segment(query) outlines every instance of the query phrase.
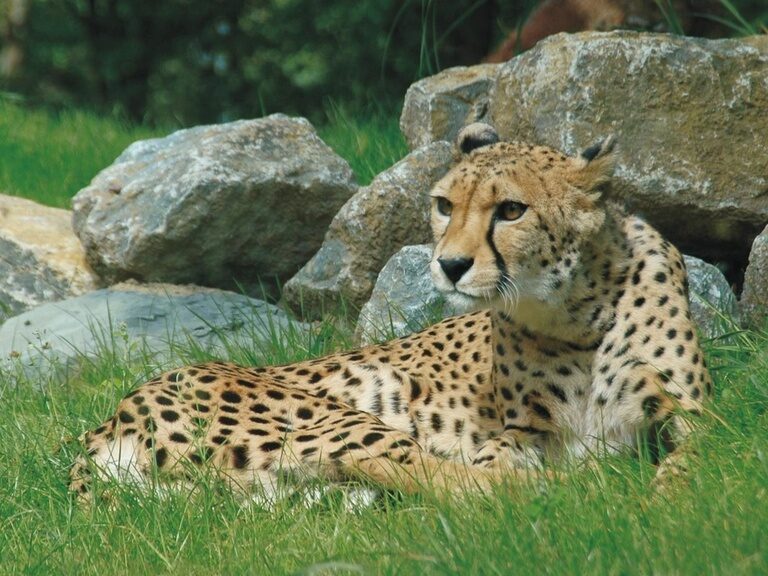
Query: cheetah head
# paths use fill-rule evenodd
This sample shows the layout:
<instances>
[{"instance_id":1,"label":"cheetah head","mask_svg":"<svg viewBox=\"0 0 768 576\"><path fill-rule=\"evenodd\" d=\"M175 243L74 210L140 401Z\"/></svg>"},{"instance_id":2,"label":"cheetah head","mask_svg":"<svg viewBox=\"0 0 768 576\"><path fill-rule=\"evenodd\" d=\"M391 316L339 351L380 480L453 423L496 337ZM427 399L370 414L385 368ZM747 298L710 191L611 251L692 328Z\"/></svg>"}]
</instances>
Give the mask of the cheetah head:
<instances>
[{"instance_id":1,"label":"cheetah head","mask_svg":"<svg viewBox=\"0 0 768 576\"><path fill-rule=\"evenodd\" d=\"M610 137L586 149L578 157L568 157L550 148L514 142L502 142L493 128L485 124L473 124L460 131L457 146L462 155L460 161L433 187L431 221L436 246L430 268L434 282L455 306L466 309L485 307L506 309L530 299L551 303L566 296L569 281L579 270L583 243L600 230L605 220L605 212L600 202L600 187L609 179L613 164L614 139Z\"/></svg>"}]
</instances>

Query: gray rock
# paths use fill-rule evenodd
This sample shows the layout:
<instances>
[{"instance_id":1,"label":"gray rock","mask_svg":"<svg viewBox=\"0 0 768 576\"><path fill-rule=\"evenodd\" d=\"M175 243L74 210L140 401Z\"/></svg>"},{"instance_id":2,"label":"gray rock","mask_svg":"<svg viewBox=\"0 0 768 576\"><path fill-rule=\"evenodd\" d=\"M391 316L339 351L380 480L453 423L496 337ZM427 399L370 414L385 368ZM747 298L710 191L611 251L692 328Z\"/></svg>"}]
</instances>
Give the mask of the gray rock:
<instances>
[{"instance_id":1,"label":"gray rock","mask_svg":"<svg viewBox=\"0 0 768 576\"><path fill-rule=\"evenodd\" d=\"M429 266L432 254L432 245L405 246L389 260L380 273L370 299L362 308L354 336L361 344L365 345L405 335L419 330L457 312L445 302L440 292L435 288L430 275Z\"/></svg>"},{"instance_id":2,"label":"gray rock","mask_svg":"<svg viewBox=\"0 0 768 576\"><path fill-rule=\"evenodd\" d=\"M279 309L262 301L231 292L190 286L124 283L73 298L41 306L6 321L0 328L0 374L31 374L45 379L65 373L72 368L74 360L86 357L117 357L149 364L166 364L182 351L197 347L222 356L234 346L244 350L258 351L261 345L308 329L307 325L291 321Z\"/></svg>"},{"instance_id":3,"label":"gray rock","mask_svg":"<svg viewBox=\"0 0 768 576\"><path fill-rule=\"evenodd\" d=\"M452 146L446 142L436 142L411 153L390 169L378 175L368 187L363 188L346 203L333 220L321 248L312 258L284 287L284 299L291 308L309 318L317 318L324 310L337 307L343 302L358 310L369 298L379 272L391 255L405 245L428 242L432 239L429 224L429 190L436 181L446 173L453 159Z\"/></svg>"},{"instance_id":4,"label":"gray rock","mask_svg":"<svg viewBox=\"0 0 768 576\"><path fill-rule=\"evenodd\" d=\"M703 256L710 261L734 263L734 269L745 263L751 242L768 219L768 36L716 41L669 35L611 32L553 36L500 68L491 99L491 116L502 137L547 144L572 155L599 138L612 133L618 137L618 162L612 195L625 201L633 211L641 213L684 251Z\"/></svg>"},{"instance_id":5,"label":"gray rock","mask_svg":"<svg viewBox=\"0 0 768 576\"><path fill-rule=\"evenodd\" d=\"M766 320L768 316L768 225L755 239L749 257L749 263L745 272L744 285L741 300L741 306L747 321L755 327L764 329L768 327Z\"/></svg>"},{"instance_id":6,"label":"gray rock","mask_svg":"<svg viewBox=\"0 0 768 576\"><path fill-rule=\"evenodd\" d=\"M722 272L716 267L695 257L684 255L684 260L689 280L689 300L691 315L705 338L717 338L737 330L740 320L739 308L736 296Z\"/></svg>"},{"instance_id":7,"label":"gray rock","mask_svg":"<svg viewBox=\"0 0 768 576\"><path fill-rule=\"evenodd\" d=\"M431 245L406 246L390 259L380 274L370 300L362 308L354 336L364 345L412 333L443 318L463 312L448 305L432 282L429 267L432 251ZM739 314L736 298L723 274L715 267L697 258L685 255L684 259L689 277L691 315L705 338L715 338L732 332L738 324Z\"/></svg>"},{"instance_id":8,"label":"gray rock","mask_svg":"<svg viewBox=\"0 0 768 576\"><path fill-rule=\"evenodd\" d=\"M136 142L73 198L75 231L82 241L93 269L109 283L129 278L145 281L195 284L225 288L241 287L248 293L261 293L260 283L289 279L319 247L330 220L357 188L349 165L321 141L308 121L279 114L256 120L242 121L178 131L165 138Z\"/></svg>"},{"instance_id":9,"label":"gray rock","mask_svg":"<svg viewBox=\"0 0 768 576\"><path fill-rule=\"evenodd\" d=\"M97 279L86 263L84 251L72 229L70 211L43 206L31 201L15 197L0 195L0 293L0 322L6 318L43 303L56 301L97 288Z\"/></svg>"},{"instance_id":10,"label":"gray rock","mask_svg":"<svg viewBox=\"0 0 768 576\"><path fill-rule=\"evenodd\" d=\"M470 67L456 67L445 70L433 76L420 80L410 86L406 94L400 121L401 130L411 150L435 141L446 140L453 143L459 130L468 123L487 120L489 104L489 94L499 67L495 64L486 64Z\"/></svg>"}]
</instances>

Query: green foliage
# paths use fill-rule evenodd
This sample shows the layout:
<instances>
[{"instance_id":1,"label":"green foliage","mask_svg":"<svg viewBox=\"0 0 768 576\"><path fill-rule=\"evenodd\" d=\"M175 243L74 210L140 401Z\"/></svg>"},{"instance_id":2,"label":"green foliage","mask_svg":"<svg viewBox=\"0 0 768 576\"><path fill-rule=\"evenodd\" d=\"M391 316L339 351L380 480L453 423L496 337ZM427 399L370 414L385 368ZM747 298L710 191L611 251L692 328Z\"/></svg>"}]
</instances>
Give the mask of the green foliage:
<instances>
[{"instance_id":1,"label":"green foliage","mask_svg":"<svg viewBox=\"0 0 768 576\"><path fill-rule=\"evenodd\" d=\"M298 113L318 120L328 98L357 105L373 101L388 104L399 101L411 81L442 66L477 62L490 47L494 5L490 0L457 0L446 4L428 0L376 0L311 2L298 0L221 0L214 2L179 0L151 3L140 0L35 0L30 13L26 41L29 56L23 77L16 83L17 88L46 102L93 107L109 112L118 111L134 119L180 125L258 116L273 112Z\"/></svg>"}]
</instances>

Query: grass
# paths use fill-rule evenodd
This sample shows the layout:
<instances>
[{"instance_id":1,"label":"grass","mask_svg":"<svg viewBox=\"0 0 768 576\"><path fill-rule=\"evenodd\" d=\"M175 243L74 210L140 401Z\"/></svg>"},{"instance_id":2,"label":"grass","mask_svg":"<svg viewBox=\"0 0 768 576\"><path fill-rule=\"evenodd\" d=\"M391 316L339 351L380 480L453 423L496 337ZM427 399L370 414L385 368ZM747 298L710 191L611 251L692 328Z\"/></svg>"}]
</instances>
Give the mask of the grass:
<instances>
[{"instance_id":1,"label":"grass","mask_svg":"<svg viewBox=\"0 0 768 576\"><path fill-rule=\"evenodd\" d=\"M274 513L247 506L212 482L203 482L201 491L192 497L179 492L163 498L126 489L119 491L113 506L75 507L66 490L66 474L75 449L67 438L99 423L126 392L161 368L147 364L143 354L109 350L117 338L106 338L98 358L83 363L80 375L65 380L40 382L20 375L16 386L0 385L0 574L196 573L207 574L759 574L768 570L768 387L768 335L744 332L728 342L710 342L706 347L716 381L716 397L696 439L699 457L687 484L668 496L657 496L648 486L654 470L650 463L626 456L613 457L588 470L573 471L568 477L540 486L509 486L491 495L449 500L434 494L384 499L378 506L358 512L345 511L339 494L331 494L309 509L295 503L280 503ZM299 360L349 345L348 335L325 326L310 335L295 333L287 339L271 338L261 349L228 346L226 358L259 363ZM209 351L181 344L176 349L178 363L210 359Z\"/></svg>"},{"instance_id":2,"label":"grass","mask_svg":"<svg viewBox=\"0 0 768 576\"><path fill-rule=\"evenodd\" d=\"M108 165L133 141L154 136L153 131L117 120L102 118L86 112L68 111L57 113L29 110L24 107L0 98L0 193L21 196L55 207L68 207L70 198L80 189L86 185L97 172Z\"/></svg>"},{"instance_id":3,"label":"grass","mask_svg":"<svg viewBox=\"0 0 768 576\"><path fill-rule=\"evenodd\" d=\"M121 120L105 118L81 111L66 111L58 113L42 110L31 110L0 96L0 193L25 197L50 206L68 208L73 195L89 183L98 172L109 165L128 145L137 140L161 136L170 133L172 129L152 128L137 126ZM341 156L349 162L360 184L368 184L374 176L404 156L408 149L399 130L396 115L376 110L357 115L332 104L327 111L328 121L318 128L320 136Z\"/></svg>"}]
</instances>

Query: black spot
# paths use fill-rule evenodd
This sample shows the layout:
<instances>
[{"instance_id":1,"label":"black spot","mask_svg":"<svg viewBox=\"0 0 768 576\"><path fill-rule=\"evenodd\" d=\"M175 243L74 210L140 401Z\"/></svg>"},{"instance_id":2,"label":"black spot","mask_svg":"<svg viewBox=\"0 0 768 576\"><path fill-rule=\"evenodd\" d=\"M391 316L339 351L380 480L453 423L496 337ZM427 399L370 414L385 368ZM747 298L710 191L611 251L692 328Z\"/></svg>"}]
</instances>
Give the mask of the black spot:
<instances>
[{"instance_id":1,"label":"black spot","mask_svg":"<svg viewBox=\"0 0 768 576\"><path fill-rule=\"evenodd\" d=\"M562 365L564 366L558 366L556 370L557 373L563 376L568 376L572 374L572 370L567 366Z\"/></svg>"},{"instance_id":2,"label":"black spot","mask_svg":"<svg viewBox=\"0 0 768 576\"><path fill-rule=\"evenodd\" d=\"M163 467L163 466L167 460L168 453L166 448L160 448L156 450L154 455L155 457L156 466L159 468Z\"/></svg>"},{"instance_id":3,"label":"black spot","mask_svg":"<svg viewBox=\"0 0 768 576\"><path fill-rule=\"evenodd\" d=\"M273 399L278 400L282 400L285 398L285 394L281 391L279 390L271 389L267 391L267 396L268 396Z\"/></svg>"},{"instance_id":4,"label":"black spot","mask_svg":"<svg viewBox=\"0 0 768 576\"><path fill-rule=\"evenodd\" d=\"M653 395L645 398L642 403L642 408L644 413L646 417L650 418L654 417L657 413L661 405L661 400L658 395Z\"/></svg>"},{"instance_id":5,"label":"black spot","mask_svg":"<svg viewBox=\"0 0 768 576\"><path fill-rule=\"evenodd\" d=\"M174 432L170 434L169 439L173 442L181 443L185 443L189 442L188 438L183 434L178 432Z\"/></svg>"},{"instance_id":6,"label":"black spot","mask_svg":"<svg viewBox=\"0 0 768 576\"><path fill-rule=\"evenodd\" d=\"M170 399L164 396L157 396L156 399L157 404L168 406L173 405L173 401Z\"/></svg>"},{"instance_id":7,"label":"black spot","mask_svg":"<svg viewBox=\"0 0 768 576\"><path fill-rule=\"evenodd\" d=\"M200 383L208 384L213 382L217 380L217 377L212 375L203 375L198 379Z\"/></svg>"},{"instance_id":8,"label":"black spot","mask_svg":"<svg viewBox=\"0 0 768 576\"><path fill-rule=\"evenodd\" d=\"M233 464L236 469L244 469L248 465L249 461L249 455L247 446L243 445L239 445L232 448Z\"/></svg>"},{"instance_id":9,"label":"black spot","mask_svg":"<svg viewBox=\"0 0 768 576\"><path fill-rule=\"evenodd\" d=\"M237 393L231 390L227 390L221 394L221 398L226 402L233 403L238 403L242 400L241 396Z\"/></svg>"},{"instance_id":10,"label":"black spot","mask_svg":"<svg viewBox=\"0 0 768 576\"><path fill-rule=\"evenodd\" d=\"M204 390L198 389L196 390L195 391L195 396L200 399L203 400L209 400L211 397L210 393Z\"/></svg>"},{"instance_id":11,"label":"black spot","mask_svg":"<svg viewBox=\"0 0 768 576\"><path fill-rule=\"evenodd\" d=\"M311 419L313 416L313 412L309 409L304 407L297 409L296 414L300 419L307 420Z\"/></svg>"},{"instance_id":12,"label":"black spot","mask_svg":"<svg viewBox=\"0 0 768 576\"><path fill-rule=\"evenodd\" d=\"M370 432L363 437L362 442L364 446L369 446L382 439L384 435L378 432Z\"/></svg>"},{"instance_id":13,"label":"black spot","mask_svg":"<svg viewBox=\"0 0 768 576\"><path fill-rule=\"evenodd\" d=\"M531 405L531 407L538 416L542 418L547 420L551 419L551 414L549 410L544 406L538 403L534 402Z\"/></svg>"},{"instance_id":14,"label":"black spot","mask_svg":"<svg viewBox=\"0 0 768 576\"><path fill-rule=\"evenodd\" d=\"M433 413L431 416L432 429L436 432L440 432L443 427L443 422L441 416L437 413Z\"/></svg>"},{"instance_id":15,"label":"black spot","mask_svg":"<svg viewBox=\"0 0 768 576\"><path fill-rule=\"evenodd\" d=\"M557 385L553 383L549 383L547 387L551 393L561 401L563 402L567 402L567 397L565 392L562 388Z\"/></svg>"},{"instance_id":16,"label":"black spot","mask_svg":"<svg viewBox=\"0 0 768 576\"><path fill-rule=\"evenodd\" d=\"M274 441L270 441L262 444L259 448L264 452L269 452L277 450L281 448L282 444L279 442Z\"/></svg>"},{"instance_id":17,"label":"black spot","mask_svg":"<svg viewBox=\"0 0 768 576\"><path fill-rule=\"evenodd\" d=\"M304 434L295 437L294 440L298 442L307 442L316 440L319 436L312 434Z\"/></svg>"},{"instance_id":18,"label":"black spot","mask_svg":"<svg viewBox=\"0 0 768 576\"><path fill-rule=\"evenodd\" d=\"M128 424L134 422L135 418L129 413L127 411L121 410L118 415L120 422Z\"/></svg>"},{"instance_id":19,"label":"black spot","mask_svg":"<svg viewBox=\"0 0 768 576\"><path fill-rule=\"evenodd\" d=\"M263 404L258 403L256 404L251 405L250 410L253 412L258 414L267 412L270 410L267 406Z\"/></svg>"},{"instance_id":20,"label":"black spot","mask_svg":"<svg viewBox=\"0 0 768 576\"><path fill-rule=\"evenodd\" d=\"M607 398L601 394L601 395L598 396L597 400L597 404L600 406L605 406L607 403Z\"/></svg>"},{"instance_id":21,"label":"black spot","mask_svg":"<svg viewBox=\"0 0 768 576\"><path fill-rule=\"evenodd\" d=\"M171 423L177 421L180 416L176 411L170 410L163 410L160 414L161 418L166 421Z\"/></svg>"},{"instance_id":22,"label":"black spot","mask_svg":"<svg viewBox=\"0 0 768 576\"><path fill-rule=\"evenodd\" d=\"M218 418L218 422L223 425L228 426L235 426L239 423L236 419L229 417L225 416L221 416Z\"/></svg>"}]
</instances>

